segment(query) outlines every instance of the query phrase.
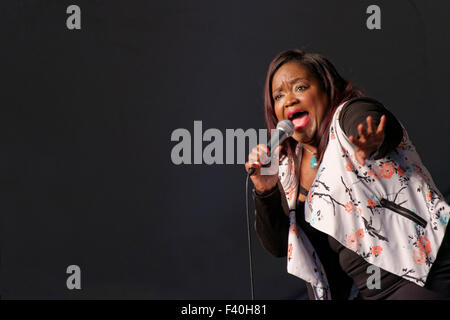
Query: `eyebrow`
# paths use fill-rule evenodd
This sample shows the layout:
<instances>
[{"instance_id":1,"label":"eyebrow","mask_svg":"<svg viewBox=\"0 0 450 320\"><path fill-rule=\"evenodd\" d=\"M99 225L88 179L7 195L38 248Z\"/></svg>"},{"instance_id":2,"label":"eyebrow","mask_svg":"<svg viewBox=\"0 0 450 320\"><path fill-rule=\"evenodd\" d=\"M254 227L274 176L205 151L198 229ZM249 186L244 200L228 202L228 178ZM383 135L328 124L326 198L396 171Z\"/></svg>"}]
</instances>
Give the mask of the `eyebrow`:
<instances>
[{"instance_id":1,"label":"eyebrow","mask_svg":"<svg viewBox=\"0 0 450 320\"><path fill-rule=\"evenodd\" d=\"M304 80L306 78L298 77L293 79L292 79L287 82L291 84L292 84L300 80ZM281 89L282 86L280 86L274 90L273 93L273 94L277 92Z\"/></svg>"}]
</instances>

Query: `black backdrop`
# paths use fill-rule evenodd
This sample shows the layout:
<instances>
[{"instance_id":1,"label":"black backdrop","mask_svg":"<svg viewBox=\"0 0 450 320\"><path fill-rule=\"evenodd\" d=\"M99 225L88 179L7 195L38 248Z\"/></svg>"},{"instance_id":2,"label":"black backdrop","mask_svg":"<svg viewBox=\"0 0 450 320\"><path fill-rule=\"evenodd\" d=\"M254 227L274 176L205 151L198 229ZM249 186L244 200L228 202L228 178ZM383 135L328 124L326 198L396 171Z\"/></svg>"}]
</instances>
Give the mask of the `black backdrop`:
<instances>
[{"instance_id":1,"label":"black backdrop","mask_svg":"<svg viewBox=\"0 0 450 320\"><path fill-rule=\"evenodd\" d=\"M54 1L16 0L1 4L2 40L1 191L1 292L3 299L36 298L244 299L250 298L244 194L245 178L243 165L174 165L171 161L171 133L177 128L186 128L193 134L193 120L202 120L204 129L263 128L262 90L267 64L279 51L290 48L301 48L322 53L334 63L340 72L387 106L407 128L424 162L442 193L449 189L449 108L448 101L450 44L448 40L450 3L446 1L285 0L277 1L150 1L62 0ZM256 297L260 299L291 299L304 297L304 282L286 273L286 259L272 257L262 249L253 232ZM73 264L81 266L82 290L66 289L66 267ZM71 3L81 7L82 30L66 29L66 9ZM381 30L368 30L366 8L373 3L381 7Z\"/></svg>"}]
</instances>

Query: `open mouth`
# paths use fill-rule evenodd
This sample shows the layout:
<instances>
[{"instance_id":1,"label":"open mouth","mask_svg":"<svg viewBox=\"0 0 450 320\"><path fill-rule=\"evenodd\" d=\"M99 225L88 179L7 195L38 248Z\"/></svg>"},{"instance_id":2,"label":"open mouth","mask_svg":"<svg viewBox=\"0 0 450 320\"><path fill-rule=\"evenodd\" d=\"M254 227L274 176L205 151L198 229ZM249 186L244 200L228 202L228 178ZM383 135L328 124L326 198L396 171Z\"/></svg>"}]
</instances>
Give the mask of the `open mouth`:
<instances>
[{"instance_id":1,"label":"open mouth","mask_svg":"<svg viewBox=\"0 0 450 320\"><path fill-rule=\"evenodd\" d=\"M288 115L288 119L293 122L294 128L295 130L302 129L309 123L310 119L309 113L306 111L301 110L297 110L297 111L290 112Z\"/></svg>"}]
</instances>

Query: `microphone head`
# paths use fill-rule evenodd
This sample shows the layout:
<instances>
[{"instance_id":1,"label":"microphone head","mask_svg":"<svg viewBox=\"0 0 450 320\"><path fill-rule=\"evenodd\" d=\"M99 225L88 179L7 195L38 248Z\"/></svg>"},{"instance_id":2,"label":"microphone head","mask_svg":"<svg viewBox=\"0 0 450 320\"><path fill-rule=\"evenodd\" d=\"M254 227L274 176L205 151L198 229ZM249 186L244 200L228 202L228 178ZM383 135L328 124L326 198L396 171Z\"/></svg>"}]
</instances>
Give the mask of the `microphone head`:
<instances>
[{"instance_id":1,"label":"microphone head","mask_svg":"<svg viewBox=\"0 0 450 320\"><path fill-rule=\"evenodd\" d=\"M279 122L278 121L276 129L278 129L284 131L286 135L286 137L291 137L294 132L294 127L291 121L289 120L283 120Z\"/></svg>"}]
</instances>

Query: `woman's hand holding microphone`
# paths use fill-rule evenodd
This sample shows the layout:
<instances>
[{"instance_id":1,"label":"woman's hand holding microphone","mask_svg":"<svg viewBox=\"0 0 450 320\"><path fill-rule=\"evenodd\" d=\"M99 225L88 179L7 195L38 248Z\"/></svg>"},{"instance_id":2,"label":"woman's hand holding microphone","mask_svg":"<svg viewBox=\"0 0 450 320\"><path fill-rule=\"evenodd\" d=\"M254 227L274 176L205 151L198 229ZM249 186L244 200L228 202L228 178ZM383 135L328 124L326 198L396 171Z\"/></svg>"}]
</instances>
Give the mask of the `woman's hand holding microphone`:
<instances>
[{"instance_id":1,"label":"woman's hand holding microphone","mask_svg":"<svg viewBox=\"0 0 450 320\"><path fill-rule=\"evenodd\" d=\"M256 172L250 176L256 190L261 193L267 192L273 189L276 185L278 181L278 161L280 152L282 147L281 145L277 146L270 156L268 155L269 151L266 145L260 144L253 148L248 157L248 162L245 163L245 168L247 172L252 168L256 168ZM273 164L270 169L265 167L264 167L262 172L263 165L268 163L269 157L271 157L272 161L276 160L276 170L273 170Z\"/></svg>"}]
</instances>

